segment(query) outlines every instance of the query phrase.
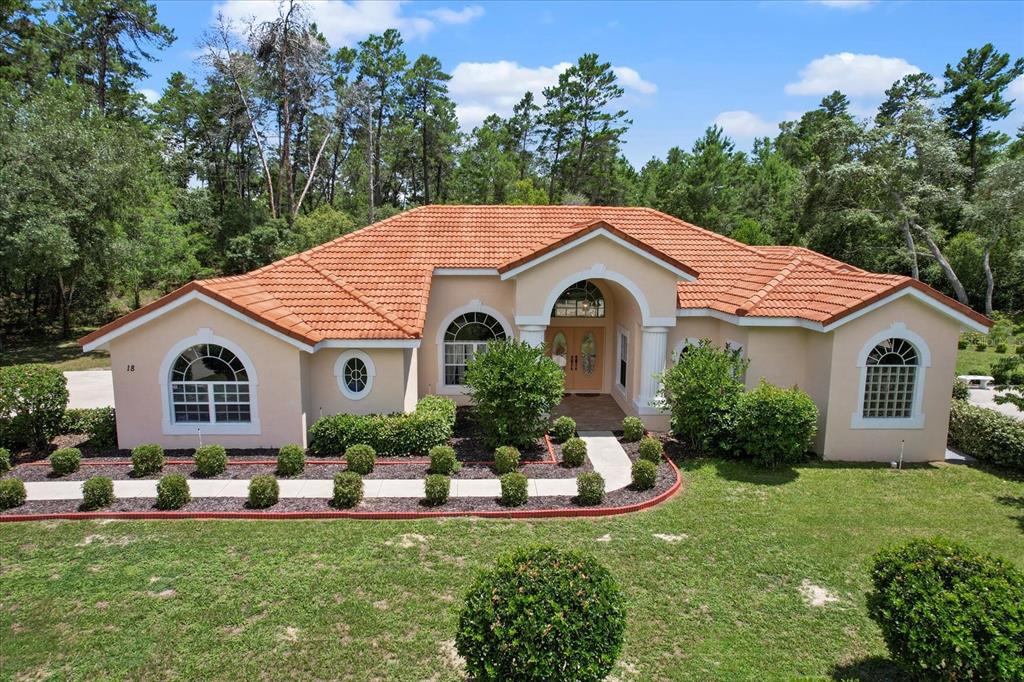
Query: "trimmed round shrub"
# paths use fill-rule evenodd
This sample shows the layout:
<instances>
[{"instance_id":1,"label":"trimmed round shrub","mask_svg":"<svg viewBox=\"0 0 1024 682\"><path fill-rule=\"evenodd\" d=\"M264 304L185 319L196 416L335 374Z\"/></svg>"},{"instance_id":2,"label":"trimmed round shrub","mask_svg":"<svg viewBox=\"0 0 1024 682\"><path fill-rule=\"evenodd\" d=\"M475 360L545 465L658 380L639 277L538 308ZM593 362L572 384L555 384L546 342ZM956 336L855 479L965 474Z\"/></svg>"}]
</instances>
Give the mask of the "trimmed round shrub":
<instances>
[{"instance_id":1,"label":"trimmed round shrub","mask_svg":"<svg viewBox=\"0 0 1024 682\"><path fill-rule=\"evenodd\" d=\"M157 444L140 444L132 450L133 475L138 476L143 476L155 473L159 471L163 468L165 461L163 448Z\"/></svg>"},{"instance_id":2,"label":"trimmed round shrub","mask_svg":"<svg viewBox=\"0 0 1024 682\"><path fill-rule=\"evenodd\" d=\"M358 444L349 447L345 453L345 457L347 464L347 469L360 475L366 475L371 473L375 465L376 458L376 454L373 448L368 445Z\"/></svg>"},{"instance_id":3,"label":"trimmed round shrub","mask_svg":"<svg viewBox=\"0 0 1024 682\"><path fill-rule=\"evenodd\" d=\"M639 444L639 457L644 460L650 461L656 465L662 461L663 451L663 446L660 440L652 437L644 437Z\"/></svg>"},{"instance_id":4,"label":"trimmed round shrub","mask_svg":"<svg viewBox=\"0 0 1024 682\"><path fill-rule=\"evenodd\" d=\"M657 473L657 465L649 460L643 459L639 459L633 463L631 471L633 488L637 490L647 490L651 489L656 485Z\"/></svg>"},{"instance_id":5,"label":"trimmed round shrub","mask_svg":"<svg viewBox=\"0 0 1024 682\"><path fill-rule=\"evenodd\" d=\"M736 411L737 441L743 451L757 464L770 468L790 465L806 461L816 432L818 412L817 407L809 395L797 388L783 389L762 380L757 388L740 396Z\"/></svg>"},{"instance_id":6,"label":"trimmed round shrub","mask_svg":"<svg viewBox=\"0 0 1024 682\"><path fill-rule=\"evenodd\" d=\"M500 476L501 495L500 502L503 506L513 507L525 504L528 498L527 477L523 474L516 472L511 472Z\"/></svg>"},{"instance_id":7,"label":"trimmed round shrub","mask_svg":"<svg viewBox=\"0 0 1024 682\"><path fill-rule=\"evenodd\" d=\"M286 444L280 448L277 460L277 472L279 476L294 476L303 472L305 467L306 459L305 450L300 446L296 444Z\"/></svg>"},{"instance_id":8,"label":"trimmed round shrub","mask_svg":"<svg viewBox=\"0 0 1024 682\"><path fill-rule=\"evenodd\" d=\"M495 470L499 475L509 473L514 471L518 468L520 461L520 452L515 447L509 446L503 446L496 449L494 454Z\"/></svg>"},{"instance_id":9,"label":"trimmed round shrub","mask_svg":"<svg viewBox=\"0 0 1024 682\"><path fill-rule=\"evenodd\" d=\"M25 486L22 480L15 478L4 478L0 480L0 509L10 509L24 504L27 495Z\"/></svg>"},{"instance_id":10,"label":"trimmed round shrub","mask_svg":"<svg viewBox=\"0 0 1024 682\"><path fill-rule=\"evenodd\" d=\"M163 510L172 510L179 509L190 501L191 497L188 482L184 474L173 473L162 476L157 485L156 508Z\"/></svg>"},{"instance_id":11,"label":"trimmed round shrub","mask_svg":"<svg viewBox=\"0 0 1024 682\"><path fill-rule=\"evenodd\" d=\"M552 437L558 442L565 442L574 436L576 431L576 424L575 420L567 416L560 416L553 422L549 432Z\"/></svg>"},{"instance_id":12,"label":"trimmed round shrub","mask_svg":"<svg viewBox=\"0 0 1024 682\"><path fill-rule=\"evenodd\" d=\"M919 539L902 546L883 550L875 556L872 574L874 590L868 597L869 614L879 625L892 657L922 678L954 680L1019 680L1024 678L1024 574L1007 561L977 553L965 546L937 538L930 540Z\"/></svg>"},{"instance_id":13,"label":"trimmed round shrub","mask_svg":"<svg viewBox=\"0 0 1024 682\"><path fill-rule=\"evenodd\" d=\"M442 505L448 500L450 489L450 477L440 474L427 474L425 481L425 499L427 503L432 506Z\"/></svg>"},{"instance_id":14,"label":"trimmed round shrub","mask_svg":"<svg viewBox=\"0 0 1024 682\"><path fill-rule=\"evenodd\" d=\"M585 472L577 475L577 500L579 504L589 506L598 505L603 501L605 493L605 482L602 476L596 472Z\"/></svg>"},{"instance_id":15,"label":"trimmed round shrub","mask_svg":"<svg viewBox=\"0 0 1024 682\"><path fill-rule=\"evenodd\" d=\"M963 350L967 349L968 345L967 341L963 340L959 340L958 343L958 348L959 350Z\"/></svg>"},{"instance_id":16,"label":"trimmed round shrub","mask_svg":"<svg viewBox=\"0 0 1024 682\"><path fill-rule=\"evenodd\" d=\"M26 364L0 367L0 444L12 448L30 446L42 450L59 431L69 397L66 379L61 370L45 364Z\"/></svg>"},{"instance_id":17,"label":"trimmed round shrub","mask_svg":"<svg viewBox=\"0 0 1024 682\"><path fill-rule=\"evenodd\" d=\"M115 500L112 481L109 477L99 476L94 476L83 482L82 486L83 498L82 509L87 510L97 510L111 505Z\"/></svg>"},{"instance_id":18,"label":"trimmed round shrub","mask_svg":"<svg viewBox=\"0 0 1024 682\"><path fill-rule=\"evenodd\" d=\"M433 447L429 452L430 464L430 472L434 474L439 474L449 476L461 470L461 464L457 459L455 451L452 447L443 445Z\"/></svg>"},{"instance_id":19,"label":"trimmed round shrub","mask_svg":"<svg viewBox=\"0 0 1024 682\"><path fill-rule=\"evenodd\" d=\"M460 615L455 642L471 676L479 680L542 680L558 682L595 682L605 679L612 669L621 651L626 623L626 601L610 572L590 555L547 547L520 549L498 559L493 569L478 574L468 593Z\"/></svg>"},{"instance_id":20,"label":"trimmed round shrub","mask_svg":"<svg viewBox=\"0 0 1024 682\"><path fill-rule=\"evenodd\" d=\"M81 452L76 448L60 448L51 454L49 459L53 472L61 477L75 472L79 469L81 461Z\"/></svg>"},{"instance_id":21,"label":"trimmed round shrub","mask_svg":"<svg viewBox=\"0 0 1024 682\"><path fill-rule=\"evenodd\" d=\"M334 478L333 493L332 503L336 508L351 508L357 506L363 498L364 486L361 476L353 471L346 471L335 474Z\"/></svg>"},{"instance_id":22,"label":"trimmed round shrub","mask_svg":"<svg viewBox=\"0 0 1024 682\"><path fill-rule=\"evenodd\" d=\"M958 377L953 380L952 395L952 399L955 400L965 401L969 400L969 386L967 382Z\"/></svg>"},{"instance_id":23,"label":"trimmed round shrub","mask_svg":"<svg viewBox=\"0 0 1024 682\"><path fill-rule=\"evenodd\" d=\"M254 476L250 481L248 492L248 506L252 508L259 509L268 508L278 503L279 497L279 485L277 479L272 475L265 474Z\"/></svg>"},{"instance_id":24,"label":"trimmed round shrub","mask_svg":"<svg viewBox=\"0 0 1024 682\"><path fill-rule=\"evenodd\" d=\"M1007 352L1008 348L1006 343L1000 343L995 346L995 352L999 354L1004 354Z\"/></svg>"},{"instance_id":25,"label":"trimmed round shrub","mask_svg":"<svg viewBox=\"0 0 1024 682\"><path fill-rule=\"evenodd\" d=\"M11 470L12 466L12 457L10 451L5 448L0 447L0 474L3 474Z\"/></svg>"},{"instance_id":26,"label":"trimmed round shrub","mask_svg":"<svg viewBox=\"0 0 1024 682\"><path fill-rule=\"evenodd\" d=\"M587 451L586 443L580 438L573 437L565 441L562 447L562 458L565 465L569 467L580 467L584 462Z\"/></svg>"},{"instance_id":27,"label":"trimmed round shrub","mask_svg":"<svg viewBox=\"0 0 1024 682\"><path fill-rule=\"evenodd\" d=\"M640 418L633 416L628 416L623 419L622 425L623 431L623 439L628 442L635 442L641 439L645 433L645 427L643 422Z\"/></svg>"},{"instance_id":28,"label":"trimmed round shrub","mask_svg":"<svg viewBox=\"0 0 1024 682\"><path fill-rule=\"evenodd\" d=\"M227 466L227 454L224 447L216 444L209 444L197 448L194 455L196 470L199 476L206 477L212 477L224 472Z\"/></svg>"}]
</instances>

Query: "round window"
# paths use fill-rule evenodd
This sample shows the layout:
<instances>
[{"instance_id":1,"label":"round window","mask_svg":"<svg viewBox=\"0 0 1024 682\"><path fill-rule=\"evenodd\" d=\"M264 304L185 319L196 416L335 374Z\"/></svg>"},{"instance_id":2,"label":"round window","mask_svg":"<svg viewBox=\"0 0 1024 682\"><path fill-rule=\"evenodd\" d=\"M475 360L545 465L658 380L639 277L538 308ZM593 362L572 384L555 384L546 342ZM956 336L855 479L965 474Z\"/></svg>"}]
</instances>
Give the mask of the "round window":
<instances>
[{"instance_id":1,"label":"round window","mask_svg":"<svg viewBox=\"0 0 1024 682\"><path fill-rule=\"evenodd\" d=\"M345 384L349 390L354 393L361 393L366 389L368 376L365 363L360 358L351 358L346 363L344 369L344 380Z\"/></svg>"},{"instance_id":2,"label":"round window","mask_svg":"<svg viewBox=\"0 0 1024 682\"><path fill-rule=\"evenodd\" d=\"M363 351L346 351L339 357L335 367L335 373L340 389L345 396L351 399L357 400L366 396L371 389L374 375L374 367L371 359Z\"/></svg>"}]
</instances>

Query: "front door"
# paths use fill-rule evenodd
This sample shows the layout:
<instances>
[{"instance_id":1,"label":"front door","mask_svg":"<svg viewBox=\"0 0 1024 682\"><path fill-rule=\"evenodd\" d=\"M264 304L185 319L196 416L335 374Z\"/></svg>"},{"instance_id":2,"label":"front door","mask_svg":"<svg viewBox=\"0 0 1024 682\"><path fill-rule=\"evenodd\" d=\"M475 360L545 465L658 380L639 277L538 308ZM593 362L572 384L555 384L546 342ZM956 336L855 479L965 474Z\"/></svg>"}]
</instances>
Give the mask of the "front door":
<instances>
[{"instance_id":1,"label":"front door","mask_svg":"<svg viewBox=\"0 0 1024 682\"><path fill-rule=\"evenodd\" d=\"M563 370L565 374L565 390L570 391L599 391L602 387L602 352L603 329L586 327L549 327L546 334L548 353Z\"/></svg>"}]
</instances>

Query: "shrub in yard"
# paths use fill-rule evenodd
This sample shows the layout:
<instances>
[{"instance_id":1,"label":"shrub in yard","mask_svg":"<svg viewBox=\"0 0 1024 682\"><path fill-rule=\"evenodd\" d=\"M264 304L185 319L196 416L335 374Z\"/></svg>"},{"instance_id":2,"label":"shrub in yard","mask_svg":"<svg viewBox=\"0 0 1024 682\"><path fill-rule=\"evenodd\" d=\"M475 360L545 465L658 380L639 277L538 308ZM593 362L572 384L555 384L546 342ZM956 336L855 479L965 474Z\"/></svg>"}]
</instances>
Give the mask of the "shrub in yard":
<instances>
[{"instance_id":1,"label":"shrub in yard","mask_svg":"<svg viewBox=\"0 0 1024 682\"><path fill-rule=\"evenodd\" d=\"M162 477L157 484L156 508L163 510L170 510L179 509L190 501L191 497L188 482L183 474L171 473Z\"/></svg>"},{"instance_id":2,"label":"shrub in yard","mask_svg":"<svg viewBox=\"0 0 1024 682\"><path fill-rule=\"evenodd\" d=\"M995 346L995 352L999 354L1005 354L1007 351L1007 343L1000 343Z\"/></svg>"},{"instance_id":3,"label":"shrub in yard","mask_svg":"<svg viewBox=\"0 0 1024 682\"><path fill-rule=\"evenodd\" d=\"M968 345L967 341L961 339L961 340L958 341L958 348L959 350L963 350L967 349Z\"/></svg>"},{"instance_id":4,"label":"shrub in yard","mask_svg":"<svg viewBox=\"0 0 1024 682\"><path fill-rule=\"evenodd\" d=\"M967 547L937 538L932 540L915 540L903 546L884 550L875 555L872 576L874 590L868 597L869 613L879 626L892 656L914 675L929 679L960 680L1024 680L1024 574L1008 562L972 551Z\"/></svg>"},{"instance_id":5,"label":"shrub in yard","mask_svg":"<svg viewBox=\"0 0 1024 682\"><path fill-rule=\"evenodd\" d=\"M633 463L631 471L632 477L632 486L637 490L648 490L652 488L656 485L657 473L657 466L654 462L644 459L638 459Z\"/></svg>"},{"instance_id":6,"label":"shrub in yard","mask_svg":"<svg viewBox=\"0 0 1024 682\"><path fill-rule=\"evenodd\" d=\"M1024 356L1024 343L1022 343L1016 347L1016 354L1020 356Z\"/></svg>"},{"instance_id":7,"label":"shrub in yard","mask_svg":"<svg viewBox=\"0 0 1024 682\"><path fill-rule=\"evenodd\" d=\"M458 472L461 468L461 464L457 459L455 451L452 447L443 445L432 447L429 453L430 463L430 472L434 474L439 474L449 476Z\"/></svg>"},{"instance_id":8,"label":"shrub in yard","mask_svg":"<svg viewBox=\"0 0 1024 682\"><path fill-rule=\"evenodd\" d=\"M427 395L420 399L414 411L409 413L363 415L343 414L325 416L316 421L311 428L310 452L320 456L339 456L351 446L357 444L367 444L374 448L375 452L395 455L426 454L432 447L444 444L452 437L456 412L453 400L437 396Z\"/></svg>"},{"instance_id":9,"label":"shrub in yard","mask_svg":"<svg viewBox=\"0 0 1024 682\"><path fill-rule=\"evenodd\" d=\"M564 442L573 437L576 431L576 424L575 420L567 416L560 416L553 422L549 432L556 442Z\"/></svg>"},{"instance_id":10,"label":"shrub in yard","mask_svg":"<svg viewBox=\"0 0 1024 682\"><path fill-rule=\"evenodd\" d=\"M73 473L79 469L81 461L81 452L76 448L62 448L55 451L50 455L49 459L53 472L60 476L67 475Z\"/></svg>"},{"instance_id":11,"label":"shrub in yard","mask_svg":"<svg viewBox=\"0 0 1024 682\"><path fill-rule=\"evenodd\" d=\"M586 442L579 438L574 437L567 440L562 446L562 458L565 465L569 467L578 467L582 465L586 456L587 452Z\"/></svg>"},{"instance_id":12,"label":"shrub in yard","mask_svg":"<svg viewBox=\"0 0 1024 682\"><path fill-rule=\"evenodd\" d=\"M520 462L520 452L515 447L509 446L503 446L496 449L494 455L495 469L498 474L505 474L515 471Z\"/></svg>"},{"instance_id":13,"label":"shrub in yard","mask_svg":"<svg viewBox=\"0 0 1024 682\"><path fill-rule=\"evenodd\" d=\"M82 509L87 510L96 510L111 505L115 500L113 489L113 482L109 477L99 476L93 476L83 482L82 486L83 498Z\"/></svg>"},{"instance_id":14,"label":"shrub in yard","mask_svg":"<svg viewBox=\"0 0 1024 682\"><path fill-rule=\"evenodd\" d=\"M1014 418L965 401L952 401L951 405L948 435L948 444L953 448L978 460L1024 470L1024 423Z\"/></svg>"},{"instance_id":15,"label":"shrub in yard","mask_svg":"<svg viewBox=\"0 0 1024 682\"><path fill-rule=\"evenodd\" d=\"M197 448L194 454L196 469L199 476L206 477L212 477L224 472L227 466L227 454L224 447L216 444L209 444Z\"/></svg>"},{"instance_id":16,"label":"shrub in yard","mask_svg":"<svg viewBox=\"0 0 1024 682\"><path fill-rule=\"evenodd\" d=\"M163 448L157 444L140 444L132 450L133 475L138 476L143 476L155 473L159 471L164 467L165 459Z\"/></svg>"},{"instance_id":17,"label":"shrub in yard","mask_svg":"<svg viewBox=\"0 0 1024 682\"><path fill-rule=\"evenodd\" d=\"M975 343L974 347L975 351L982 352L988 349L988 345L986 342L980 341Z\"/></svg>"},{"instance_id":18,"label":"shrub in yard","mask_svg":"<svg viewBox=\"0 0 1024 682\"><path fill-rule=\"evenodd\" d=\"M523 448L544 434L547 425L547 415L561 402L564 388L564 375L560 367L540 347L514 339L489 342L486 352L476 354L468 363L465 378L465 382L471 394L477 420L481 427L485 443L490 447L507 444Z\"/></svg>"},{"instance_id":19,"label":"shrub in yard","mask_svg":"<svg viewBox=\"0 0 1024 682\"><path fill-rule=\"evenodd\" d=\"M1001 385L1024 385L1024 359L1016 356L1012 356L998 359L991 367L991 374L996 384Z\"/></svg>"},{"instance_id":20,"label":"shrub in yard","mask_svg":"<svg viewBox=\"0 0 1024 682\"><path fill-rule=\"evenodd\" d=\"M280 448L277 460L277 472L279 476L294 476L303 472L306 461L305 451L302 447L296 444L286 444Z\"/></svg>"},{"instance_id":21,"label":"shrub in yard","mask_svg":"<svg viewBox=\"0 0 1024 682\"><path fill-rule=\"evenodd\" d=\"M371 473L375 465L376 454L373 448L368 445L362 444L358 444L350 447L346 450L345 455L348 470L356 473L360 475L366 475Z\"/></svg>"},{"instance_id":22,"label":"shrub in yard","mask_svg":"<svg viewBox=\"0 0 1024 682\"><path fill-rule=\"evenodd\" d=\"M607 678L621 651L626 621L626 601L610 572L590 555L547 547L519 549L498 559L494 568L478 574L466 597L459 619L455 642L471 677L478 680L544 680L554 682L595 682Z\"/></svg>"},{"instance_id":23,"label":"shrub in yard","mask_svg":"<svg viewBox=\"0 0 1024 682\"><path fill-rule=\"evenodd\" d=\"M953 400L958 400L965 401L969 400L969 386L967 382L958 377L953 380L952 397Z\"/></svg>"},{"instance_id":24,"label":"shrub in yard","mask_svg":"<svg viewBox=\"0 0 1024 682\"><path fill-rule=\"evenodd\" d=\"M740 396L736 412L737 437L740 447L755 463L768 467L784 466L806 461L815 436L818 413L816 405L809 395L797 388L783 389L762 380L756 389Z\"/></svg>"},{"instance_id":25,"label":"shrub in yard","mask_svg":"<svg viewBox=\"0 0 1024 682\"><path fill-rule=\"evenodd\" d=\"M652 462L656 465L662 461L663 451L663 446L660 440L652 437L645 437L639 442L639 458Z\"/></svg>"},{"instance_id":26,"label":"shrub in yard","mask_svg":"<svg viewBox=\"0 0 1024 682\"><path fill-rule=\"evenodd\" d=\"M332 501L334 506L338 508L351 508L357 506L363 498L364 484L360 475L352 471L346 471L338 473L334 476L333 495Z\"/></svg>"},{"instance_id":27,"label":"shrub in yard","mask_svg":"<svg viewBox=\"0 0 1024 682\"><path fill-rule=\"evenodd\" d=\"M428 504L432 506L442 505L448 500L450 489L450 477L440 474L427 474L425 481L425 499Z\"/></svg>"},{"instance_id":28,"label":"shrub in yard","mask_svg":"<svg viewBox=\"0 0 1024 682\"><path fill-rule=\"evenodd\" d=\"M43 449L58 432L68 401L67 380L59 369L44 364L27 364L0 367L0 444L13 449L28 446Z\"/></svg>"},{"instance_id":29,"label":"shrub in yard","mask_svg":"<svg viewBox=\"0 0 1024 682\"><path fill-rule=\"evenodd\" d=\"M528 500L527 477L519 472L512 472L500 476L501 495L500 502L502 505L511 507L520 506Z\"/></svg>"},{"instance_id":30,"label":"shrub in yard","mask_svg":"<svg viewBox=\"0 0 1024 682\"><path fill-rule=\"evenodd\" d=\"M12 466L12 457L10 451L5 448L0 447L0 474L3 474L11 470Z\"/></svg>"},{"instance_id":31,"label":"shrub in yard","mask_svg":"<svg viewBox=\"0 0 1024 682\"><path fill-rule=\"evenodd\" d=\"M4 478L0 480L0 510L13 508L24 504L26 497L26 491L25 486L22 480L15 478Z\"/></svg>"},{"instance_id":32,"label":"shrub in yard","mask_svg":"<svg viewBox=\"0 0 1024 682\"><path fill-rule=\"evenodd\" d=\"M279 497L279 485L277 480L274 476L267 474L254 476L250 481L248 492L248 506L252 508L259 509L267 508L277 504Z\"/></svg>"},{"instance_id":33,"label":"shrub in yard","mask_svg":"<svg viewBox=\"0 0 1024 682\"><path fill-rule=\"evenodd\" d=\"M682 355L677 363L662 375L663 395L671 411L671 427L675 436L701 453L731 455L735 453L735 408L744 387L743 376L749 363L731 350L713 347L708 339L702 339L699 344L690 346L688 352Z\"/></svg>"},{"instance_id":34,"label":"shrub in yard","mask_svg":"<svg viewBox=\"0 0 1024 682\"><path fill-rule=\"evenodd\" d=\"M623 439L628 442L635 442L640 440L644 435L646 430L643 422L640 418L632 416L628 416L623 419L622 425L623 429Z\"/></svg>"},{"instance_id":35,"label":"shrub in yard","mask_svg":"<svg viewBox=\"0 0 1024 682\"><path fill-rule=\"evenodd\" d=\"M67 433L88 434L90 437L88 442L93 447L99 449L111 449L117 447L116 421L116 414L113 407L100 407L98 408L70 408L66 409L60 425L60 433Z\"/></svg>"},{"instance_id":36,"label":"shrub in yard","mask_svg":"<svg viewBox=\"0 0 1024 682\"><path fill-rule=\"evenodd\" d=\"M602 476L596 472L585 472L577 475L577 501L582 505L591 506L600 504L603 501L605 493L605 482Z\"/></svg>"}]
</instances>

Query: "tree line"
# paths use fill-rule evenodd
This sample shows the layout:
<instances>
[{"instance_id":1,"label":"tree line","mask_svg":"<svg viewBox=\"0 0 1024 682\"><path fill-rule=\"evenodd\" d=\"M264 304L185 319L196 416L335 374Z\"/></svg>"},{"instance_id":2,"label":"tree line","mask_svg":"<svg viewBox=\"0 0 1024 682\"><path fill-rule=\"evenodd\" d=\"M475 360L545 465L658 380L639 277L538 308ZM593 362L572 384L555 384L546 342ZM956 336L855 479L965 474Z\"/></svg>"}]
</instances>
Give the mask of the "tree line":
<instances>
[{"instance_id":1,"label":"tree line","mask_svg":"<svg viewBox=\"0 0 1024 682\"><path fill-rule=\"evenodd\" d=\"M148 0L60 0L44 8L28 0L7 0L0 8L0 322L7 337L48 330L57 318L65 336L77 325L99 324L193 278L244 272L411 207L427 203L647 205L751 244L798 244L868 269L914 276L981 310L1016 312L1024 307L1024 126L1013 139L994 129L1014 108L1006 89L1024 70L1024 62L987 45L969 51L937 79L921 72L894 82L873 120L858 120L842 92L833 93L797 120L781 123L777 135L756 140L750 154L739 151L722 129L712 125L688 150L676 146L636 170L622 152L631 123L614 70L596 54L584 54L542 92L526 92L507 117L491 115L469 132L460 130L442 63L430 54L410 59L397 29L370 36L353 47L332 48L301 2L283 2L275 19L238 25L221 18L203 36L200 79L174 72L155 103L135 91L149 61L176 39Z\"/></svg>"}]
</instances>

